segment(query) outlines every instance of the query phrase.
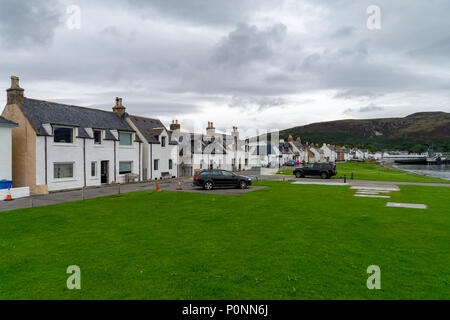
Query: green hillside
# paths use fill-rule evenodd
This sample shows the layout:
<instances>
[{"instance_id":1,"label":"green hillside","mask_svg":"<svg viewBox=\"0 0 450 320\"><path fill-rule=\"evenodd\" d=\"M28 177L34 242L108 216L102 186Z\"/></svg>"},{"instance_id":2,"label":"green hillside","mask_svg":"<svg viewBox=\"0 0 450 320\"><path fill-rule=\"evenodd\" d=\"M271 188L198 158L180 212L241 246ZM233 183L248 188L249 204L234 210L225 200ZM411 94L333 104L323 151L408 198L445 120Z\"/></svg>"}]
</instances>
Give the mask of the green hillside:
<instances>
[{"instance_id":1,"label":"green hillside","mask_svg":"<svg viewBox=\"0 0 450 320\"><path fill-rule=\"evenodd\" d=\"M280 138L287 139L290 134L295 138L300 137L303 142L316 143L328 143L352 147L367 148L372 150L391 149L407 150L413 152L423 152L430 148L441 151L450 152L450 113L440 112L423 112L414 114L401 118L391 118L356 120L344 120L316 123L287 129L280 132Z\"/></svg>"}]
</instances>

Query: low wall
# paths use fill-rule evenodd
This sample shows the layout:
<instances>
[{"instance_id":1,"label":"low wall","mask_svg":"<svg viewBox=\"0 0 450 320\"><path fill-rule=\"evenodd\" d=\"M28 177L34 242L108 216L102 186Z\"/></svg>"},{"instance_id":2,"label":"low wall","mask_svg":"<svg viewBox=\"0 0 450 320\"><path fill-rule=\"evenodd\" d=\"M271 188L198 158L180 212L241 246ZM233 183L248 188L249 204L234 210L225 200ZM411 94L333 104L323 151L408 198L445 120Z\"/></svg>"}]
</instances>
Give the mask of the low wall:
<instances>
[{"instance_id":1,"label":"low wall","mask_svg":"<svg viewBox=\"0 0 450 320\"><path fill-rule=\"evenodd\" d=\"M29 187L22 187L18 188L13 188L10 190L13 199L21 198L30 196L30 192ZM8 189L0 189L0 201L5 200L8 193Z\"/></svg>"}]
</instances>

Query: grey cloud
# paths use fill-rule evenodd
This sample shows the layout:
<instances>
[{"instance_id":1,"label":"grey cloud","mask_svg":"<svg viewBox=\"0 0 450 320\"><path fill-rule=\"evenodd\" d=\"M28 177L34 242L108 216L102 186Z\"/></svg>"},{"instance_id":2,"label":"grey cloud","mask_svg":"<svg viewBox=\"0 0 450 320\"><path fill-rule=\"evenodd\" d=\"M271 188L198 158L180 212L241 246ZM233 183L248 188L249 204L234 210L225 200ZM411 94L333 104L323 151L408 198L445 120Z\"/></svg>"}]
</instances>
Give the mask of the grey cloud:
<instances>
[{"instance_id":1,"label":"grey cloud","mask_svg":"<svg viewBox=\"0 0 450 320\"><path fill-rule=\"evenodd\" d=\"M357 108L349 108L345 110L344 111L343 113L348 115L357 114L371 113L381 111L383 111L385 108L377 106L373 104L369 104L369 105L363 107Z\"/></svg>"},{"instance_id":2,"label":"grey cloud","mask_svg":"<svg viewBox=\"0 0 450 320\"><path fill-rule=\"evenodd\" d=\"M173 0L128 0L130 4L139 10L139 14L146 18L150 18L154 15L162 14L167 17L172 17L178 20L193 24L210 25L233 25L239 22L244 21L249 13L256 8L261 6L264 1L258 0L191 0L187 1Z\"/></svg>"},{"instance_id":3,"label":"grey cloud","mask_svg":"<svg viewBox=\"0 0 450 320\"><path fill-rule=\"evenodd\" d=\"M246 109L252 106L256 106L258 111L262 111L269 108L274 107L278 107L286 105L286 100L281 97L276 97L264 96L260 97L250 96L233 96L230 101L228 105L232 108L241 108Z\"/></svg>"},{"instance_id":4,"label":"grey cloud","mask_svg":"<svg viewBox=\"0 0 450 320\"><path fill-rule=\"evenodd\" d=\"M18 0L2 0L0 12L0 37L6 48L10 49L23 48L32 45L44 45L49 43L53 37L55 28L61 23L61 19L63 12L62 7L55 1L51 0L47 1L33 0L28 1Z\"/></svg>"},{"instance_id":5,"label":"grey cloud","mask_svg":"<svg viewBox=\"0 0 450 320\"><path fill-rule=\"evenodd\" d=\"M253 61L264 60L270 58L276 51L276 46L285 38L287 29L285 25L281 24L275 24L264 30L262 30L254 26L246 24L239 24L235 30L229 33L229 35L221 40L215 49L213 56L215 62L222 64L227 64L237 66L249 63Z\"/></svg>"}]
</instances>

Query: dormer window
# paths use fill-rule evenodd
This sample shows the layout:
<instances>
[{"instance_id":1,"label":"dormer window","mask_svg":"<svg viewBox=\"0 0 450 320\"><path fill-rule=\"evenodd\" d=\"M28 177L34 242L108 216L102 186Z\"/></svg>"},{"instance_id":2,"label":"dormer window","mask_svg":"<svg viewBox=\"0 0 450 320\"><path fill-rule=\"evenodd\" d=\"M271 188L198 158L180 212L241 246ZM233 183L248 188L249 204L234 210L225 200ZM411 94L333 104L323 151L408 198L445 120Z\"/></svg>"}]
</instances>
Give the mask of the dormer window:
<instances>
[{"instance_id":1,"label":"dormer window","mask_svg":"<svg viewBox=\"0 0 450 320\"><path fill-rule=\"evenodd\" d=\"M119 132L119 144L122 146L131 146L132 144L132 133L126 132Z\"/></svg>"},{"instance_id":2,"label":"dormer window","mask_svg":"<svg viewBox=\"0 0 450 320\"><path fill-rule=\"evenodd\" d=\"M74 134L74 128L68 127L53 126L54 142L57 143L69 143L71 144L75 141L73 140Z\"/></svg>"},{"instance_id":3,"label":"dormer window","mask_svg":"<svg viewBox=\"0 0 450 320\"><path fill-rule=\"evenodd\" d=\"M94 142L94 144L99 145L103 144L102 143L102 131L100 130L93 130Z\"/></svg>"},{"instance_id":4,"label":"dormer window","mask_svg":"<svg viewBox=\"0 0 450 320\"><path fill-rule=\"evenodd\" d=\"M164 147L166 146L166 138L167 137L163 136L161 138L161 146Z\"/></svg>"}]
</instances>

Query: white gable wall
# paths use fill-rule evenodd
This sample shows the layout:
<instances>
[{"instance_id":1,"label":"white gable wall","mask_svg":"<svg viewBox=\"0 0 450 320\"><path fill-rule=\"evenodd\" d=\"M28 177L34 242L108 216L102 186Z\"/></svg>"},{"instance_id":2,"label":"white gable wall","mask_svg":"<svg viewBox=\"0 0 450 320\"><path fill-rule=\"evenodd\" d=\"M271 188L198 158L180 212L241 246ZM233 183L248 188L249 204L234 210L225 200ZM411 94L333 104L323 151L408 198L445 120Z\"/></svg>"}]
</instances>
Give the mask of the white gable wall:
<instances>
[{"instance_id":1,"label":"white gable wall","mask_svg":"<svg viewBox=\"0 0 450 320\"><path fill-rule=\"evenodd\" d=\"M2 145L0 155L0 180L12 180L12 147L11 128L7 127L0 127L0 141Z\"/></svg>"}]
</instances>

